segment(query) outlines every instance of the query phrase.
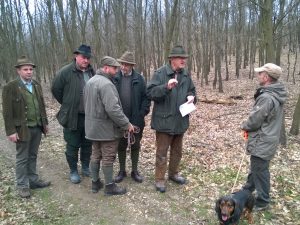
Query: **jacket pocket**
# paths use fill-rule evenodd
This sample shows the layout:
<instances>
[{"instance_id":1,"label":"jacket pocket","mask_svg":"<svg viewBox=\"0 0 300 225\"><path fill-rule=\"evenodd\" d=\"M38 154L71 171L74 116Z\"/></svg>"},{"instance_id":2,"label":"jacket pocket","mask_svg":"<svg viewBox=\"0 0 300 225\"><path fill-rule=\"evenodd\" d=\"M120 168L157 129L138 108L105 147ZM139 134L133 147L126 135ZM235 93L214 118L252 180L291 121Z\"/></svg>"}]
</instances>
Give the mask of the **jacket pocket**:
<instances>
[{"instance_id":1,"label":"jacket pocket","mask_svg":"<svg viewBox=\"0 0 300 225\"><path fill-rule=\"evenodd\" d=\"M65 126L69 123L68 122L69 109L62 107L59 111L56 116L57 119L61 126L62 125L63 127L67 127Z\"/></svg>"}]
</instances>

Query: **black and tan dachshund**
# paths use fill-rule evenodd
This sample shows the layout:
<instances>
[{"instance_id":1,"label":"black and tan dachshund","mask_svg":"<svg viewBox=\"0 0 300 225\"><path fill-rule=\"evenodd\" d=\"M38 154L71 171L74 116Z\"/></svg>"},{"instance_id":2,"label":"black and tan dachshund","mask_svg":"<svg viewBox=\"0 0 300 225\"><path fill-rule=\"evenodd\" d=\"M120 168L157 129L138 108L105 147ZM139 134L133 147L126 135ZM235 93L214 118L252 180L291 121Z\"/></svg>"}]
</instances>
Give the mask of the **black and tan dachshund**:
<instances>
[{"instance_id":1,"label":"black and tan dachshund","mask_svg":"<svg viewBox=\"0 0 300 225\"><path fill-rule=\"evenodd\" d=\"M255 198L249 190L241 190L236 192L235 192L230 195L224 196L218 199L216 202L215 210L217 214L219 221L220 225L234 225L238 224L240 219L244 217L245 218L247 219L249 224L253 224L253 219L252 212L255 202Z\"/></svg>"}]
</instances>

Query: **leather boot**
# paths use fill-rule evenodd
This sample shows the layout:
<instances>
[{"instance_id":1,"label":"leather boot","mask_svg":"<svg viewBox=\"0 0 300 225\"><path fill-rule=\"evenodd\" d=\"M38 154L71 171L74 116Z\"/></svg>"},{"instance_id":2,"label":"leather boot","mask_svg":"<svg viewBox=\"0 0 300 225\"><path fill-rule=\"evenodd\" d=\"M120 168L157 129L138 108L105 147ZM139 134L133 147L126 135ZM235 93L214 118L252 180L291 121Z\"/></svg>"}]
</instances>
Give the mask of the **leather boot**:
<instances>
[{"instance_id":1,"label":"leather boot","mask_svg":"<svg viewBox=\"0 0 300 225\"><path fill-rule=\"evenodd\" d=\"M100 180L99 178L96 182L92 181L92 191L93 193L97 193L103 186L103 184Z\"/></svg>"},{"instance_id":2,"label":"leather boot","mask_svg":"<svg viewBox=\"0 0 300 225\"><path fill-rule=\"evenodd\" d=\"M169 176L169 179L174 182L181 185L186 184L186 182L187 182L185 178L177 174L176 174L172 176Z\"/></svg>"},{"instance_id":3,"label":"leather boot","mask_svg":"<svg viewBox=\"0 0 300 225\"><path fill-rule=\"evenodd\" d=\"M104 191L105 195L109 196L112 195L122 195L126 193L127 192L126 189L127 188L119 187L114 183L109 183L111 184L106 184L105 187Z\"/></svg>"},{"instance_id":4,"label":"leather boot","mask_svg":"<svg viewBox=\"0 0 300 225\"><path fill-rule=\"evenodd\" d=\"M143 182L143 178L139 173L138 171L132 171L131 174L132 179L139 183L142 183Z\"/></svg>"},{"instance_id":5,"label":"leather boot","mask_svg":"<svg viewBox=\"0 0 300 225\"><path fill-rule=\"evenodd\" d=\"M114 182L117 183L121 183L119 182L123 181L124 178L128 176L127 175L126 171L119 171L118 175L115 177Z\"/></svg>"}]
</instances>

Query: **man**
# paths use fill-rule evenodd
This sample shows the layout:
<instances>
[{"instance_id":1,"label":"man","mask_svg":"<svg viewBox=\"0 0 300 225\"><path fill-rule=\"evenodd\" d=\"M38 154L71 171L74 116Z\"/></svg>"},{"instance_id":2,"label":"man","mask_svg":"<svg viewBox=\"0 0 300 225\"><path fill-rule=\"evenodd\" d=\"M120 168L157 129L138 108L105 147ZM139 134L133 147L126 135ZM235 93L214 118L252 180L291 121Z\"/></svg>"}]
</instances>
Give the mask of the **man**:
<instances>
[{"instance_id":1,"label":"man","mask_svg":"<svg viewBox=\"0 0 300 225\"><path fill-rule=\"evenodd\" d=\"M179 110L179 106L185 102L192 103L195 101L196 91L191 77L185 68L186 64L186 60L188 56L182 46L175 46L171 51L169 57L169 62L154 72L154 74L147 88L147 92L150 98L154 101L154 105L152 115L151 128L156 130L156 156L155 179L156 190L162 193L166 191L165 180L165 175L167 168L167 153L170 146L170 153L168 175L170 180L182 185L186 183L186 179L179 174L179 165L182 155L183 136L189 125L189 115L182 117Z\"/></svg>"},{"instance_id":2,"label":"man","mask_svg":"<svg viewBox=\"0 0 300 225\"><path fill-rule=\"evenodd\" d=\"M124 113L131 123L139 130L134 134L135 138L135 142L131 146L131 155L132 169L131 176L134 181L141 183L143 180L143 178L138 171L138 164L140 148L140 144L142 137L143 131L145 124L144 117L149 113L150 103L151 103L148 99L146 93L146 86L145 82L144 77L136 72L133 68L136 63L134 57L133 53L127 51L117 60L121 65L121 69L117 74L115 78L115 84L117 88L120 98L123 110ZM118 183L122 181L127 175L126 170L126 151L128 144L128 139L123 136L120 140L118 146L118 159L119 157L120 170L118 174L115 178L115 182Z\"/></svg>"},{"instance_id":3,"label":"man","mask_svg":"<svg viewBox=\"0 0 300 225\"><path fill-rule=\"evenodd\" d=\"M251 191L252 193L255 189L257 193L256 201L254 209L258 211L267 209L269 207L270 199L269 193L270 191L270 177L269 166L270 160L274 157L279 141L282 122L284 118L283 105L287 97L287 93L283 84L277 81L282 73L282 68L272 63L268 63L263 66L255 69L260 87L257 90L254 96L255 102L248 119L242 123L241 128L248 133L247 153L251 155L250 160L250 171L248 175L247 181L243 188Z\"/></svg>"},{"instance_id":4,"label":"man","mask_svg":"<svg viewBox=\"0 0 300 225\"><path fill-rule=\"evenodd\" d=\"M3 115L6 133L10 141L16 143L16 186L18 191L18 195L23 198L29 198L31 194L29 189L43 188L49 186L50 182L40 180L36 169L38 149L40 144L42 131L45 135L48 131L48 123L43 95L41 85L36 81L32 79L33 75L33 70L36 66L25 56L22 56L17 62L15 66L19 77L5 85L2 93Z\"/></svg>"},{"instance_id":5,"label":"man","mask_svg":"<svg viewBox=\"0 0 300 225\"><path fill-rule=\"evenodd\" d=\"M84 124L85 116L83 98L84 88L87 82L94 74L94 70L90 64L91 56L91 47L86 45L81 45L74 53L74 60L69 64L60 69L54 79L52 86L52 93L55 98L61 105L60 109L57 115L57 118L59 122L63 127L64 138L66 142L66 149L65 154L70 170L70 179L72 183L76 184L80 183L81 179L78 173L78 168L77 168L79 148L80 148L80 154L81 168L82 175L87 177L90 175L89 166L92 142L85 138L85 129Z\"/></svg>"},{"instance_id":6,"label":"man","mask_svg":"<svg viewBox=\"0 0 300 225\"><path fill-rule=\"evenodd\" d=\"M129 133L134 131L134 128L129 121L123 112L119 96L115 86L113 83L113 77L115 76L120 65L114 58L107 56L101 59L101 69L97 71L96 75L88 81L85 90L85 107L86 117L85 121L86 133L86 138L93 141L92 155L90 164L92 180L92 192L97 193L103 186L99 176L100 164L101 163L104 176L105 186L104 191L105 195L121 195L126 193L126 189L118 186L113 181L113 164L115 160L118 142L118 138L120 138L123 131L127 130Z\"/></svg>"}]
</instances>

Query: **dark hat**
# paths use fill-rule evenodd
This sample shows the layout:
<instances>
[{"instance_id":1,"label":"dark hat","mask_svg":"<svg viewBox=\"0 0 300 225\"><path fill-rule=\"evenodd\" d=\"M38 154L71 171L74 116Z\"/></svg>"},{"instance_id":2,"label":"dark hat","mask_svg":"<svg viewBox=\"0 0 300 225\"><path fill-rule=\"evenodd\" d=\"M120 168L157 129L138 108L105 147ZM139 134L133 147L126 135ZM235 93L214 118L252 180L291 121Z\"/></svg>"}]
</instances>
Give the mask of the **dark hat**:
<instances>
[{"instance_id":1,"label":"dark hat","mask_svg":"<svg viewBox=\"0 0 300 225\"><path fill-rule=\"evenodd\" d=\"M186 58L188 57L188 53L187 55L183 47L179 45L178 45L174 47L173 48L170 53L168 57L168 58L177 57Z\"/></svg>"},{"instance_id":2,"label":"dark hat","mask_svg":"<svg viewBox=\"0 0 300 225\"><path fill-rule=\"evenodd\" d=\"M17 65L16 63L15 68L18 68L24 65L29 65L33 66L33 68L37 67L24 55L22 56L17 60Z\"/></svg>"},{"instance_id":3,"label":"dark hat","mask_svg":"<svg viewBox=\"0 0 300 225\"><path fill-rule=\"evenodd\" d=\"M133 53L128 51L127 51L118 59L117 60L118 62L125 63L133 65L137 64L135 62L135 58Z\"/></svg>"},{"instance_id":4,"label":"dark hat","mask_svg":"<svg viewBox=\"0 0 300 225\"><path fill-rule=\"evenodd\" d=\"M81 54L89 58L91 57L91 47L86 45L82 44L78 49L73 52L75 54Z\"/></svg>"},{"instance_id":5,"label":"dark hat","mask_svg":"<svg viewBox=\"0 0 300 225\"><path fill-rule=\"evenodd\" d=\"M101 67L106 66L104 65L109 66L118 67L122 66L117 62L117 60L109 56L106 56L102 58L101 61Z\"/></svg>"},{"instance_id":6,"label":"dark hat","mask_svg":"<svg viewBox=\"0 0 300 225\"><path fill-rule=\"evenodd\" d=\"M263 67L255 68L254 71L258 73L261 72L267 72L269 76L270 76L277 80L281 76L282 72L282 68L281 67L276 65L272 63L268 63L262 66Z\"/></svg>"}]
</instances>

